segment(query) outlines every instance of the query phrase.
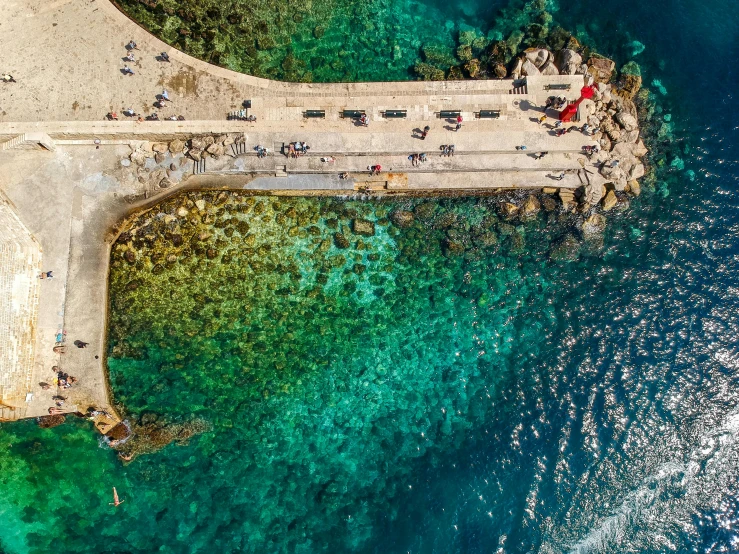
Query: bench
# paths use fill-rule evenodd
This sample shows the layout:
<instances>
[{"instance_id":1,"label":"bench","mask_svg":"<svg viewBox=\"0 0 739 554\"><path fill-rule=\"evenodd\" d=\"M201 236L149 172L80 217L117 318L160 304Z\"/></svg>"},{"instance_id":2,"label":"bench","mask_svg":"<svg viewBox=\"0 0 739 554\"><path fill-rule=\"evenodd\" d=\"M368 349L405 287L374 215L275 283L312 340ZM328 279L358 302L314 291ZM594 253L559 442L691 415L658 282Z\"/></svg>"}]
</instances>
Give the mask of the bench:
<instances>
[{"instance_id":1,"label":"bench","mask_svg":"<svg viewBox=\"0 0 739 554\"><path fill-rule=\"evenodd\" d=\"M443 110L439 112L439 117L440 119L449 118L454 118L456 119L460 114L461 116L461 111L459 110Z\"/></svg>"},{"instance_id":2,"label":"bench","mask_svg":"<svg viewBox=\"0 0 739 554\"><path fill-rule=\"evenodd\" d=\"M325 118L325 110L306 110L304 113L304 117L307 118Z\"/></svg>"},{"instance_id":3,"label":"bench","mask_svg":"<svg viewBox=\"0 0 739 554\"><path fill-rule=\"evenodd\" d=\"M477 115L478 118L483 119L498 119L500 116L500 110L480 110Z\"/></svg>"},{"instance_id":4,"label":"bench","mask_svg":"<svg viewBox=\"0 0 739 554\"><path fill-rule=\"evenodd\" d=\"M406 118L407 114L407 110L385 110L382 115L386 118Z\"/></svg>"},{"instance_id":5,"label":"bench","mask_svg":"<svg viewBox=\"0 0 739 554\"><path fill-rule=\"evenodd\" d=\"M571 88L571 84L549 84L544 86L544 89L548 91L553 90L565 90L569 91Z\"/></svg>"},{"instance_id":6,"label":"bench","mask_svg":"<svg viewBox=\"0 0 739 554\"><path fill-rule=\"evenodd\" d=\"M363 117L361 116L366 115L366 114L365 110L351 110L343 109L341 117L344 118L357 119Z\"/></svg>"}]
</instances>

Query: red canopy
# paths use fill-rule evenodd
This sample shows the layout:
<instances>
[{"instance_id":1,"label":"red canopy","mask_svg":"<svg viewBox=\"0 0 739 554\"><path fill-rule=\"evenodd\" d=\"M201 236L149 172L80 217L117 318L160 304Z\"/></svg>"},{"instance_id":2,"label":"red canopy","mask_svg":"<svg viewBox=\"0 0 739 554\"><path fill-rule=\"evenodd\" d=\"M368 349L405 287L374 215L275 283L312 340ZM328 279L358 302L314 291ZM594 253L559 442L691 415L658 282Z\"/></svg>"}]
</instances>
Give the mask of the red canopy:
<instances>
[{"instance_id":1,"label":"red canopy","mask_svg":"<svg viewBox=\"0 0 739 554\"><path fill-rule=\"evenodd\" d=\"M594 87L590 86L584 86L581 90L581 96L576 102L565 107L560 113L559 119L564 122L570 121L574 116L577 112L579 105L583 100L592 98L594 94Z\"/></svg>"}]
</instances>

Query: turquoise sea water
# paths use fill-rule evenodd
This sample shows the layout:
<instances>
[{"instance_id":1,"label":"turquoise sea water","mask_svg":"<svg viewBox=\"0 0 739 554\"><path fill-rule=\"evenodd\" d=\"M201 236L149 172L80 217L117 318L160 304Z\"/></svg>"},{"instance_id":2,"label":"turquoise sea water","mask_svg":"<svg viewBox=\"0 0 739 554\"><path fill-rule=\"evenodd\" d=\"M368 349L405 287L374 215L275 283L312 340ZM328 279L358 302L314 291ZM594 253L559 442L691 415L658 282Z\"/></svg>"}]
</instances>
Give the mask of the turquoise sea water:
<instances>
[{"instance_id":1,"label":"turquoise sea water","mask_svg":"<svg viewBox=\"0 0 739 554\"><path fill-rule=\"evenodd\" d=\"M304 200L205 197L214 214L207 220L183 198L164 205L140 233L160 240L123 237L142 252L132 267L119 247L114 254L110 367L113 390L132 420L149 426L205 421L205 432L124 465L80 419L46 431L29 422L0 425L0 549L9 552L502 552L508 553L733 552L738 550L739 359L736 346L738 294L736 230L739 225L737 122L731 111L739 79L731 61L739 54L739 19L729 3L688 1L676 3L623 1L552 6L555 19L621 62L638 60L647 85L663 99L662 122L671 125L655 184L625 211L611 217L602 239L584 239L571 220L545 210L533 221L505 221L489 199L470 199L377 203L358 199ZM398 208L416 212L415 225L400 229L385 219ZM377 224L374 237L354 235L351 222L359 216ZM116 510L107 506L112 485L126 502ZM187 207L189 224L166 218ZM450 245L459 243L465 254L450 257ZM346 249L333 235L339 231L350 242Z\"/></svg>"}]
</instances>

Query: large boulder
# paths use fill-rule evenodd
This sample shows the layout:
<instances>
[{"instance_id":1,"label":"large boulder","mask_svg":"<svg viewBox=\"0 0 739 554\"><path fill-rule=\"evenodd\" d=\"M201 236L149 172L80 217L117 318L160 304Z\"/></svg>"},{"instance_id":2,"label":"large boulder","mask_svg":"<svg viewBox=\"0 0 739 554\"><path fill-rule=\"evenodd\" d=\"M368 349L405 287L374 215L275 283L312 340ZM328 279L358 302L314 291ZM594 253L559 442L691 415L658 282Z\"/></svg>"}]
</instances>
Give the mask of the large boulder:
<instances>
[{"instance_id":1,"label":"large boulder","mask_svg":"<svg viewBox=\"0 0 739 554\"><path fill-rule=\"evenodd\" d=\"M619 125L626 131L633 131L638 129L638 122L636 118L632 115L626 112L619 112L614 118Z\"/></svg>"},{"instance_id":2,"label":"large boulder","mask_svg":"<svg viewBox=\"0 0 739 554\"><path fill-rule=\"evenodd\" d=\"M152 146L152 150L156 153L163 153L167 152L169 148L168 144L164 143L156 143Z\"/></svg>"},{"instance_id":3,"label":"large boulder","mask_svg":"<svg viewBox=\"0 0 739 554\"><path fill-rule=\"evenodd\" d=\"M611 162L603 165L600 170L601 175L613 183L614 186L617 191L622 191L626 189L627 177L623 168L619 165L614 167Z\"/></svg>"},{"instance_id":4,"label":"large boulder","mask_svg":"<svg viewBox=\"0 0 739 554\"><path fill-rule=\"evenodd\" d=\"M586 236L600 234L605 230L606 224L606 219L603 215L598 213L594 213L583 222L582 227L583 234Z\"/></svg>"},{"instance_id":5,"label":"large boulder","mask_svg":"<svg viewBox=\"0 0 739 554\"><path fill-rule=\"evenodd\" d=\"M559 75L559 71L552 61L547 61L540 69L541 75Z\"/></svg>"},{"instance_id":6,"label":"large boulder","mask_svg":"<svg viewBox=\"0 0 739 554\"><path fill-rule=\"evenodd\" d=\"M616 92L620 96L624 98L633 99L642 87L642 77L639 75L626 75L623 75Z\"/></svg>"},{"instance_id":7,"label":"large boulder","mask_svg":"<svg viewBox=\"0 0 739 554\"><path fill-rule=\"evenodd\" d=\"M224 148L222 144L217 142L215 142L207 147L206 151L214 157L218 158L224 154Z\"/></svg>"},{"instance_id":8,"label":"large boulder","mask_svg":"<svg viewBox=\"0 0 739 554\"><path fill-rule=\"evenodd\" d=\"M142 166L146 163L146 157L143 152L139 150L135 150L130 156L130 161L137 165Z\"/></svg>"},{"instance_id":9,"label":"large boulder","mask_svg":"<svg viewBox=\"0 0 739 554\"><path fill-rule=\"evenodd\" d=\"M540 71L529 59L525 59L522 66L521 70L521 74L527 76L535 76L540 75Z\"/></svg>"},{"instance_id":10,"label":"large boulder","mask_svg":"<svg viewBox=\"0 0 739 554\"><path fill-rule=\"evenodd\" d=\"M604 211L608 211L612 209L619 202L613 190L610 190L602 200L602 207Z\"/></svg>"},{"instance_id":11,"label":"large boulder","mask_svg":"<svg viewBox=\"0 0 739 554\"><path fill-rule=\"evenodd\" d=\"M183 152L184 148L185 145L183 141L178 139L175 139L169 143L168 150L173 154L177 154Z\"/></svg>"},{"instance_id":12,"label":"large boulder","mask_svg":"<svg viewBox=\"0 0 739 554\"><path fill-rule=\"evenodd\" d=\"M510 78L514 79L518 79L522 73L522 68L523 62L519 57L513 60L511 65L511 69L509 74Z\"/></svg>"},{"instance_id":13,"label":"large boulder","mask_svg":"<svg viewBox=\"0 0 739 554\"><path fill-rule=\"evenodd\" d=\"M540 68L550 59L551 55L549 51L545 49L529 48L524 52L526 59L532 63L536 68Z\"/></svg>"},{"instance_id":14,"label":"large boulder","mask_svg":"<svg viewBox=\"0 0 739 554\"><path fill-rule=\"evenodd\" d=\"M635 180L640 178L644 176L645 172L645 168L643 164L639 162L633 165L628 174L628 180Z\"/></svg>"},{"instance_id":15,"label":"large boulder","mask_svg":"<svg viewBox=\"0 0 739 554\"><path fill-rule=\"evenodd\" d=\"M352 225L352 229L355 234L365 236L374 236L375 232L375 225L373 222L363 219L358 218L353 220Z\"/></svg>"},{"instance_id":16,"label":"large boulder","mask_svg":"<svg viewBox=\"0 0 739 554\"><path fill-rule=\"evenodd\" d=\"M495 76L500 79L502 79L506 77L508 73L507 69L506 69L505 65L504 65L500 63L495 63L492 67L492 71Z\"/></svg>"},{"instance_id":17,"label":"large boulder","mask_svg":"<svg viewBox=\"0 0 739 554\"><path fill-rule=\"evenodd\" d=\"M199 161L202 159L203 151L201 148L191 148L188 152L188 156L192 158L195 161Z\"/></svg>"},{"instance_id":18,"label":"large boulder","mask_svg":"<svg viewBox=\"0 0 739 554\"><path fill-rule=\"evenodd\" d=\"M582 56L573 50L565 48L557 52L554 62L560 73L568 75L574 75L581 64L582 66Z\"/></svg>"},{"instance_id":19,"label":"large boulder","mask_svg":"<svg viewBox=\"0 0 739 554\"><path fill-rule=\"evenodd\" d=\"M517 214L519 209L518 205L508 202L503 202L500 206L501 213L505 216L511 217Z\"/></svg>"},{"instance_id":20,"label":"large boulder","mask_svg":"<svg viewBox=\"0 0 739 554\"><path fill-rule=\"evenodd\" d=\"M635 196L639 196L641 192L641 190L639 182L635 180L633 180L628 182L628 192L629 192Z\"/></svg>"},{"instance_id":21,"label":"large boulder","mask_svg":"<svg viewBox=\"0 0 739 554\"><path fill-rule=\"evenodd\" d=\"M615 62L607 58L593 56L587 61L588 69L588 73L590 73L595 81L599 83L608 83L611 79L615 66Z\"/></svg>"},{"instance_id":22,"label":"large boulder","mask_svg":"<svg viewBox=\"0 0 739 554\"><path fill-rule=\"evenodd\" d=\"M535 216L540 210L541 206L539 201L536 196L530 194L526 199L523 204L520 211L522 217L527 218Z\"/></svg>"}]
</instances>

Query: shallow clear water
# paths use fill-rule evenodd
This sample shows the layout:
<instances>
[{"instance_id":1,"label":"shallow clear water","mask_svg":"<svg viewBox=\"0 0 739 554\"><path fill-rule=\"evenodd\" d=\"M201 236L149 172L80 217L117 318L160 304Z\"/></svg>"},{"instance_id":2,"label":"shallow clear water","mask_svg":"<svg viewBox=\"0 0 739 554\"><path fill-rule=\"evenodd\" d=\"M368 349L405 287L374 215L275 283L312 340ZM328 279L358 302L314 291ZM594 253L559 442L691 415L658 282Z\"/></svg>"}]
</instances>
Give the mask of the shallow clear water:
<instances>
[{"instance_id":1,"label":"shallow clear water","mask_svg":"<svg viewBox=\"0 0 739 554\"><path fill-rule=\"evenodd\" d=\"M170 263L141 261L135 286L128 262L114 266L110 369L115 395L133 419L163 414L178 422L206 419L211 428L183 445L174 444L123 467L82 421L45 431L28 422L0 425L0 543L6 552L201 552L337 552L737 552L739 407L737 400L739 361L735 336L739 327L736 230L739 226L737 123L732 111L739 79L732 61L739 52L739 21L729 2L672 2L571 3L555 12L558 22L592 36L600 51L627 62L640 40L647 48L636 56L653 91L663 86L676 144L657 158L659 180L624 212L611 218L602 242L582 240L570 224L546 213L510 228L486 199L437 200L420 209L435 211L405 230L381 220L395 208L415 209L418 203L380 204L358 201L261 200L264 212L240 199L218 219L249 220L246 243L235 221L213 230L212 244L223 237L214 261L194 251ZM551 260L564 235L572 233L582 242L574 262ZM358 215L378 223L374 237L356 237L349 226ZM468 247L466 256L446 258L441 245L450 236ZM115 511L106 505L113 485L127 502ZM339 250L331 235L343 226L351 246ZM153 248L170 254L172 228L169 237ZM233 249L228 265L216 261Z\"/></svg>"}]
</instances>

